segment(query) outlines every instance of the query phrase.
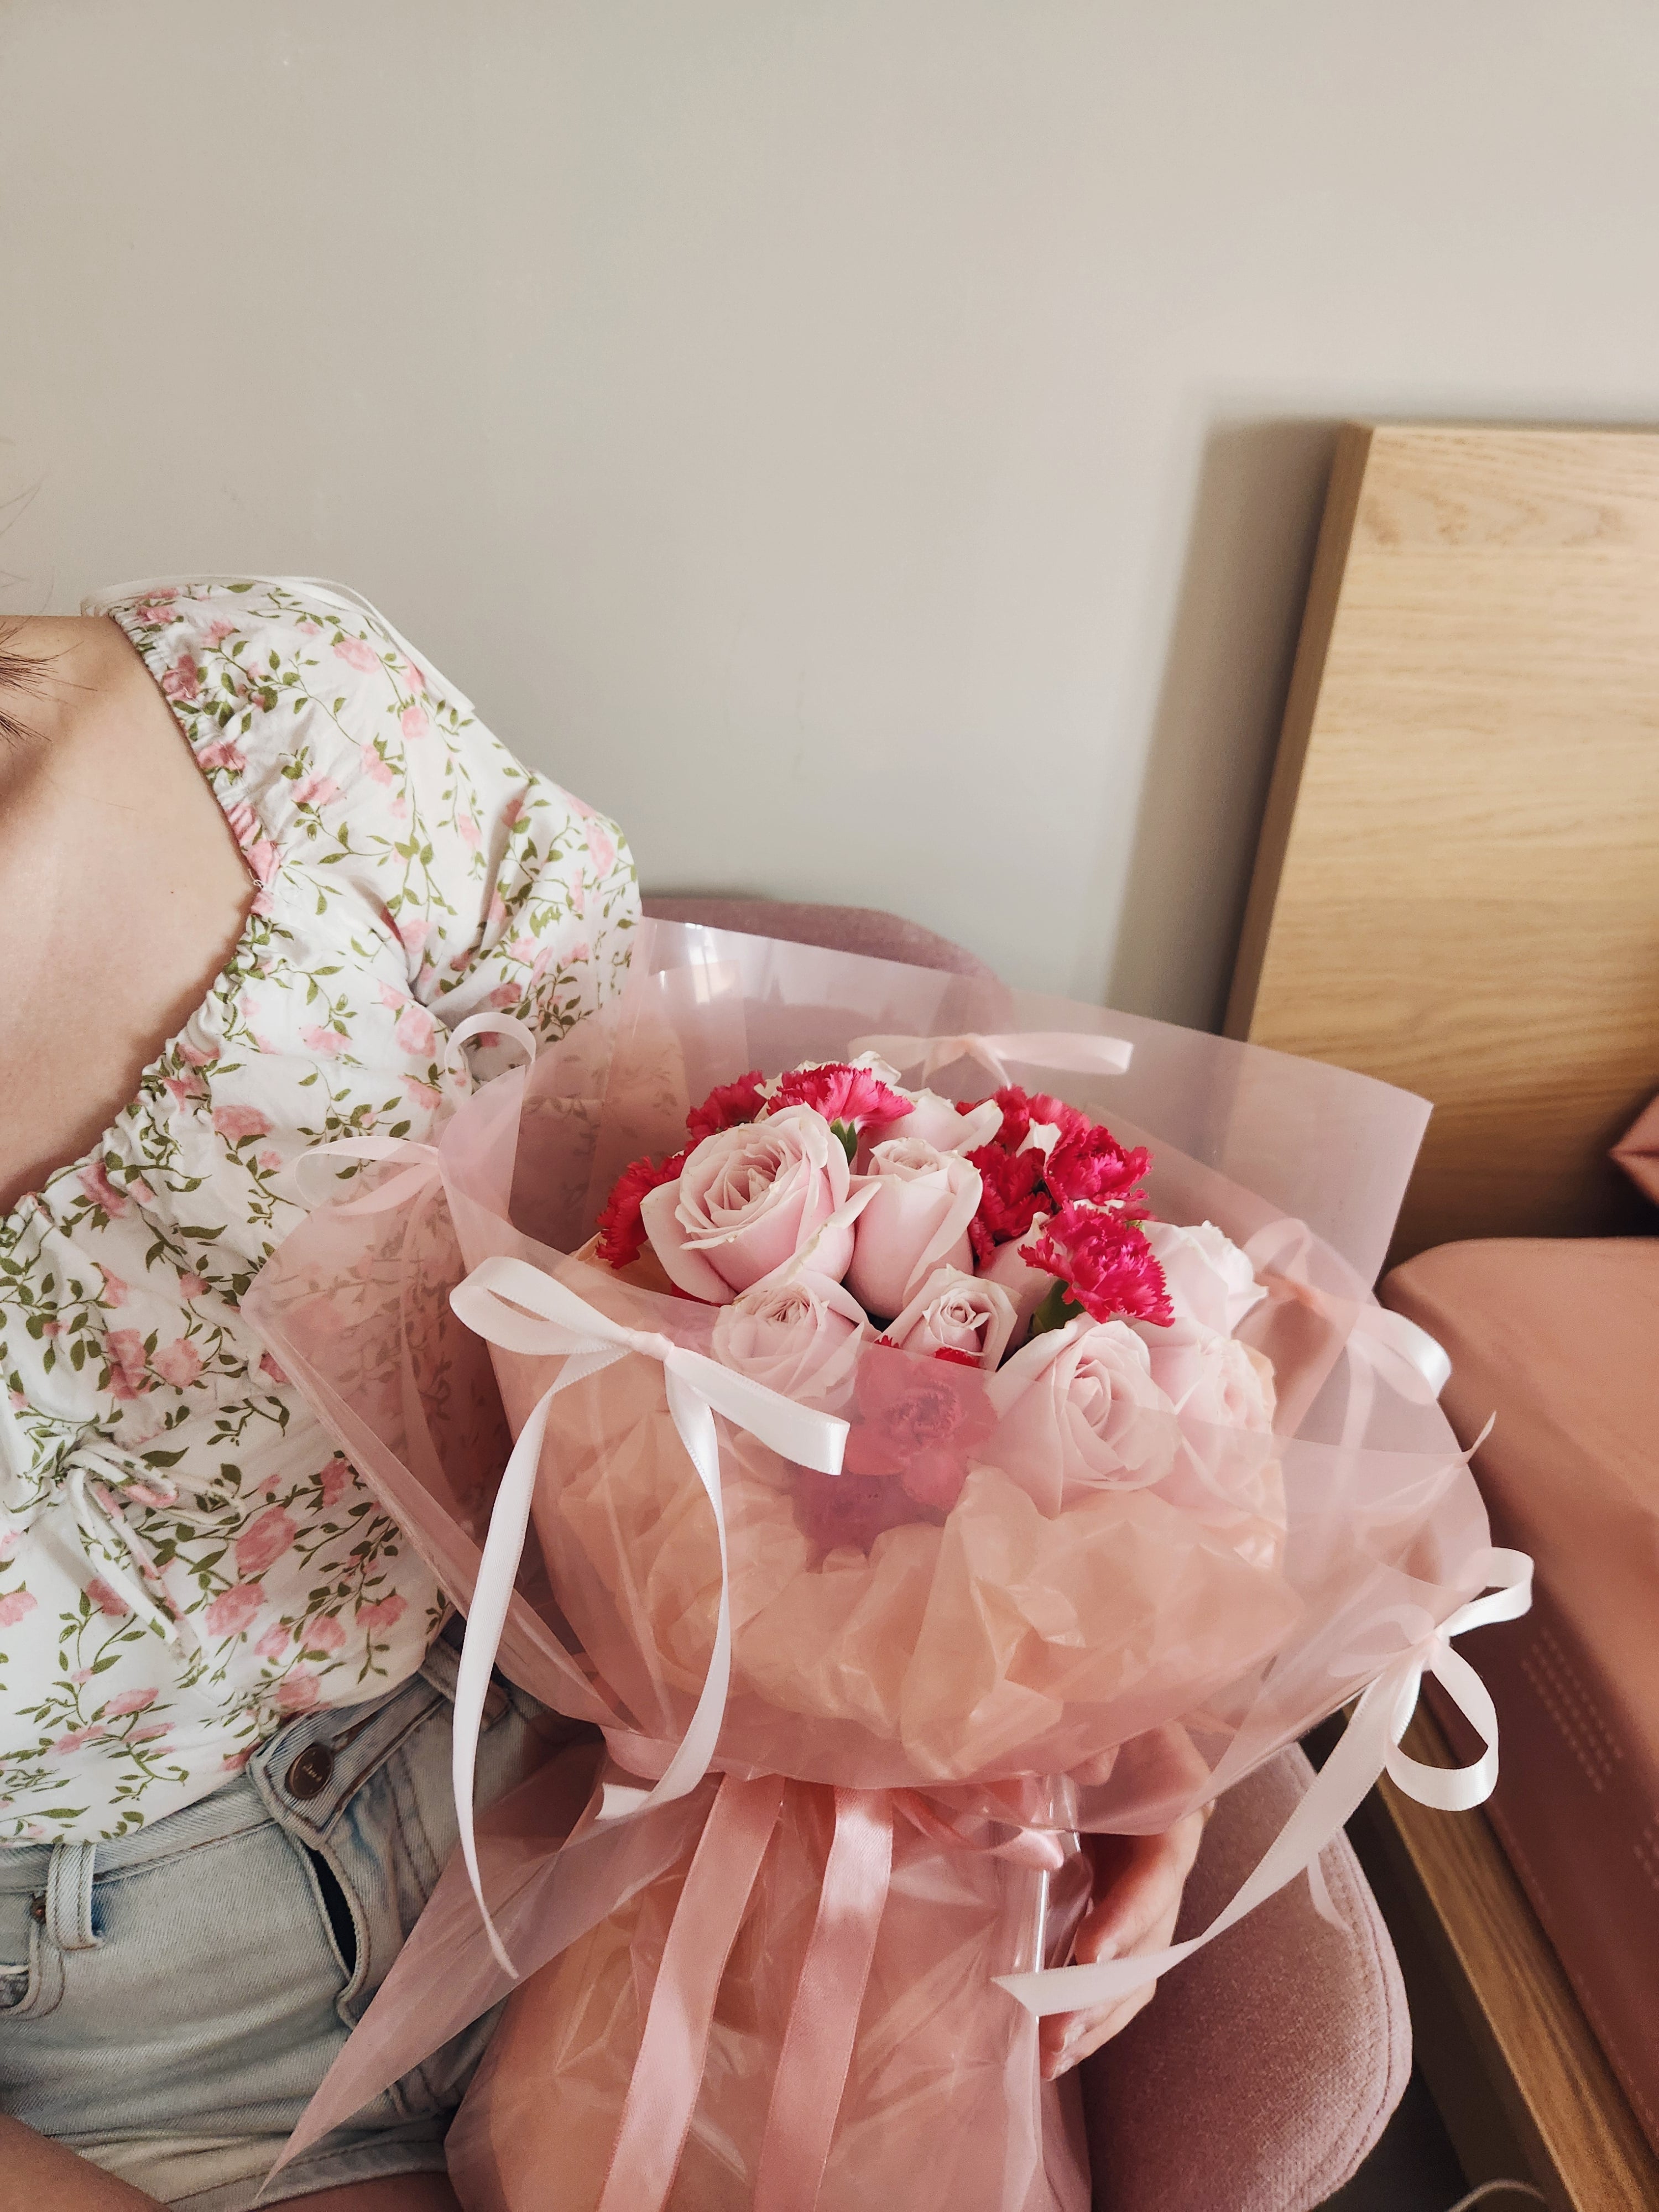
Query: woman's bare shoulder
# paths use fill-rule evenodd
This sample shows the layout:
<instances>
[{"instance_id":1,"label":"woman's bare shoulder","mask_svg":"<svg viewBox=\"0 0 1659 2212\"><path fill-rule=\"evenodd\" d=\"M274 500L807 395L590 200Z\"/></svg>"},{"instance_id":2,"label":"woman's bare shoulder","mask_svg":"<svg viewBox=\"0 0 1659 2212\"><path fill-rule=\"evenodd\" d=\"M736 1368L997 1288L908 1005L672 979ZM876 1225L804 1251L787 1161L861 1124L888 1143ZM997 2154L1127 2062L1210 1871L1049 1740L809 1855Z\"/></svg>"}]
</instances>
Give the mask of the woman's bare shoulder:
<instances>
[{"instance_id":1,"label":"woman's bare shoulder","mask_svg":"<svg viewBox=\"0 0 1659 2212\"><path fill-rule=\"evenodd\" d=\"M0 1020L14 1035L53 1038L53 1082L42 1085L32 1054L0 1073L0 1209L91 1141L129 1098L142 1067L200 999L237 940L254 889L228 826L161 692L118 625L102 617L34 619L12 627L3 643L22 671L0 694L16 734L0 738L0 937L8 952L0 968Z\"/></svg>"}]
</instances>

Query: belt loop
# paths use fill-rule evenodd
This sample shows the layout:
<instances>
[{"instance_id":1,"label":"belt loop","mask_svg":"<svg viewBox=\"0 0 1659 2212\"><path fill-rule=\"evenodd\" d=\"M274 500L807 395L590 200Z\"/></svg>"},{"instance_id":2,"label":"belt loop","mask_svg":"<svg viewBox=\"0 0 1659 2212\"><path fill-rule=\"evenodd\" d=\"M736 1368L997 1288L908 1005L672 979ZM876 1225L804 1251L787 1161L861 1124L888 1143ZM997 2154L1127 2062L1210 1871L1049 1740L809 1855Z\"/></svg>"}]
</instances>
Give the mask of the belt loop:
<instances>
[{"instance_id":1,"label":"belt loop","mask_svg":"<svg viewBox=\"0 0 1659 2212\"><path fill-rule=\"evenodd\" d=\"M97 1947L102 1940L93 1925L93 1892L96 1846L94 1843L61 1840L53 1846L48 1866L45 1900L46 1933L60 1951L81 1950Z\"/></svg>"}]
</instances>

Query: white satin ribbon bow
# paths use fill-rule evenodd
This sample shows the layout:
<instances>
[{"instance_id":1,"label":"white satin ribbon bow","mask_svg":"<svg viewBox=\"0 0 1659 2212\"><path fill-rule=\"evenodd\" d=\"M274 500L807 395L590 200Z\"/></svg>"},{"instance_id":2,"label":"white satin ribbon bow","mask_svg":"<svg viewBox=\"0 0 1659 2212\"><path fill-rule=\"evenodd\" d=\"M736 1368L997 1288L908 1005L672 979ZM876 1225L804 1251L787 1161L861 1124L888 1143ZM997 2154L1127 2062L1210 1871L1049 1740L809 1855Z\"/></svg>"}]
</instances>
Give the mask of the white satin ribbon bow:
<instances>
[{"instance_id":1,"label":"white satin ribbon bow","mask_svg":"<svg viewBox=\"0 0 1659 2212\"><path fill-rule=\"evenodd\" d=\"M1125 1073L1132 1062L1133 1047L1127 1041L1080 1032L968 1033L934 1036L917 1035L875 1035L854 1038L848 1050L854 1057L872 1053L901 1072L918 1067L924 1081L939 1068L965 1057L985 1067L999 1087L1007 1087L1013 1081L1007 1061L1084 1074Z\"/></svg>"},{"instance_id":2,"label":"white satin ribbon bow","mask_svg":"<svg viewBox=\"0 0 1659 2212\"><path fill-rule=\"evenodd\" d=\"M1469 1810L1490 1796L1498 1772L1497 1717L1492 1697L1471 1665L1450 1648L1450 1638L1488 1623L1517 1618L1530 1608L1533 1561L1519 1551L1490 1548L1481 1564L1489 1593L1463 1606L1437 1626L1419 1607L1403 1606L1387 1617L1415 1639L1370 1685L1358 1702L1343 1735L1274 1842L1228 1906L1200 1935L1161 1951L1032 1973L998 1977L999 1983L1035 2016L1104 2006L1143 1988L1208 1943L1313 1865L1384 1771L1407 1796L1432 1808ZM1482 1757L1468 1767L1449 1770L1427 1766L1397 1748L1413 1711L1425 1671L1437 1679L1487 1745Z\"/></svg>"},{"instance_id":3,"label":"white satin ribbon bow","mask_svg":"<svg viewBox=\"0 0 1659 2212\"><path fill-rule=\"evenodd\" d=\"M451 1294L452 1309L474 1332L503 1349L532 1356L564 1355L565 1364L525 1424L501 1478L484 1545L459 1662L453 1723L453 1788L465 1860L497 1963L517 1976L489 1917L479 1876L472 1813L476 1753L486 1692L518 1573L551 1403L559 1393L632 1353L662 1363L671 1415L712 1506L720 1551L720 1585L714 1648L704 1684L688 1729L660 1778L650 1790L606 1784L602 1819L613 1820L641 1813L690 1792L708 1772L723 1723L731 1664L731 1614L726 1534L714 1413L719 1413L794 1463L839 1476L849 1425L843 1419L814 1411L659 1333L630 1329L589 1304L565 1283L520 1259L496 1255L483 1261Z\"/></svg>"}]
</instances>

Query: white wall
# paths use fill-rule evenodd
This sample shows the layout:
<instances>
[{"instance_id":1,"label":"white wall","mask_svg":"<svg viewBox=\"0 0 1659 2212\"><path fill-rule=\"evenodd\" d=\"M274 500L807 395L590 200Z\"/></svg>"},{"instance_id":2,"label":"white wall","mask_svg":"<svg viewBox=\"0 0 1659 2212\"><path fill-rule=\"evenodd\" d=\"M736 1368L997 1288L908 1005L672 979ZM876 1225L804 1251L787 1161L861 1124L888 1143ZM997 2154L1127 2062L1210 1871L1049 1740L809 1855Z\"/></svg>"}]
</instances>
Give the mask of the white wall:
<instances>
[{"instance_id":1,"label":"white wall","mask_svg":"<svg viewBox=\"0 0 1659 2212\"><path fill-rule=\"evenodd\" d=\"M66 609L96 583L186 569L320 572L355 582L469 690L500 732L629 827L647 884L887 903L969 942L1012 978L1203 1024L1219 1008L1335 420L1355 412L1652 421L1659 413L1659 12L1642 0L0 0L0 494L21 495L0 550L12 610Z\"/></svg>"}]
</instances>

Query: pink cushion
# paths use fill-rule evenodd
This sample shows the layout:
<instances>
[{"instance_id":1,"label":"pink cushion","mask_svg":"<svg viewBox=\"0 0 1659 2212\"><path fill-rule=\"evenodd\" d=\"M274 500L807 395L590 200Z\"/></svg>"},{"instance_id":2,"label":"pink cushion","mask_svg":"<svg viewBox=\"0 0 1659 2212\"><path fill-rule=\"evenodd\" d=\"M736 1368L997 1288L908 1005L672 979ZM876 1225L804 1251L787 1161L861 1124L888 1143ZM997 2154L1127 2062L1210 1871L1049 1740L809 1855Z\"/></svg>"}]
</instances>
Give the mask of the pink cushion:
<instances>
[{"instance_id":1,"label":"pink cushion","mask_svg":"<svg viewBox=\"0 0 1659 2212\"><path fill-rule=\"evenodd\" d=\"M1659 1203L1659 1096L1655 1097L1613 1149L1612 1155L1642 1190L1655 1201Z\"/></svg>"},{"instance_id":2,"label":"pink cushion","mask_svg":"<svg viewBox=\"0 0 1659 2212\"><path fill-rule=\"evenodd\" d=\"M1346 1939L1315 1914L1305 1881L1295 1882L1167 1978L1149 2008L1081 2070L1093 2166L1095 2212L1311 2212L1356 2172L1403 2094L1411 2068L1411 2037L1407 2001L1390 1939L1352 1849L1342 1838L1322 1856L1328 1887L1349 1931ZM1304 1753L1292 1747L1228 1793L1218 1805L1187 1892L1178 1934L1196 1934L1236 1893L1307 1787L1311 1772Z\"/></svg>"},{"instance_id":3,"label":"pink cushion","mask_svg":"<svg viewBox=\"0 0 1659 2212\"><path fill-rule=\"evenodd\" d=\"M902 917L878 909L852 906L797 903L738 897L646 897L643 912L650 918L781 939L989 980L993 971L968 950Z\"/></svg>"},{"instance_id":4,"label":"pink cushion","mask_svg":"<svg viewBox=\"0 0 1659 2212\"><path fill-rule=\"evenodd\" d=\"M1499 1778L1488 1812L1648 2135L1659 2145L1659 1468L1654 1442L1659 1412L1659 1237L1512 1239L1459 1243L1420 1254L1385 1279L1380 1297L1436 1336L1453 1362L1443 1402L1459 1436L1473 1439L1493 1413L1497 1423L1473 1463L1498 1542L1524 1548L1536 1561L1533 1611L1522 1620L1476 1632L1460 1646L1486 1680L1503 1730ZM1454 1715L1443 1713L1460 1756L1474 1753Z\"/></svg>"}]
</instances>

